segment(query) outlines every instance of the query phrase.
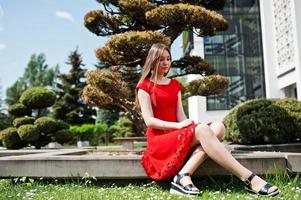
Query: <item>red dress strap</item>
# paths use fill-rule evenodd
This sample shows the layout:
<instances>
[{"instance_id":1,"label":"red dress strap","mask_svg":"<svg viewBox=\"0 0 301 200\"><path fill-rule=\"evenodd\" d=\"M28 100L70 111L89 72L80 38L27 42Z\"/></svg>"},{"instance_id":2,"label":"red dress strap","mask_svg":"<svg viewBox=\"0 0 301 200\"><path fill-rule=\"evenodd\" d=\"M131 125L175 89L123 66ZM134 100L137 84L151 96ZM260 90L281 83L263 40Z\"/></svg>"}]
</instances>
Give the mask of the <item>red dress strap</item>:
<instances>
[{"instance_id":1,"label":"red dress strap","mask_svg":"<svg viewBox=\"0 0 301 200\"><path fill-rule=\"evenodd\" d=\"M150 81L147 79L146 79L141 82L142 83L137 84L136 88L139 89L141 89L145 91L150 94Z\"/></svg>"},{"instance_id":2,"label":"red dress strap","mask_svg":"<svg viewBox=\"0 0 301 200\"><path fill-rule=\"evenodd\" d=\"M182 85L177 81L179 80L174 79L170 80L173 81L175 86L174 86L176 91L181 91Z\"/></svg>"}]
</instances>

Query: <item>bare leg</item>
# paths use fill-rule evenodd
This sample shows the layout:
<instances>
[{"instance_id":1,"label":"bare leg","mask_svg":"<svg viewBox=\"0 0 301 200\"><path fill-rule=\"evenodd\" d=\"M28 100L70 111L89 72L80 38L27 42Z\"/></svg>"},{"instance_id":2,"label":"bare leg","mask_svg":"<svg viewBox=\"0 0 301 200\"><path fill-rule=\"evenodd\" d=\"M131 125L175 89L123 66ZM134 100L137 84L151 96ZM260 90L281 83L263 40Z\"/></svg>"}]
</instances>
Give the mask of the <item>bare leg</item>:
<instances>
[{"instance_id":1,"label":"bare leg","mask_svg":"<svg viewBox=\"0 0 301 200\"><path fill-rule=\"evenodd\" d=\"M251 174L252 172L240 164L227 150L224 146L217 138L214 133L207 124L199 124L196 128L196 135L195 133L196 140L198 140L202 146L207 155L213 160L230 172L242 180L246 180ZM251 184L251 186L254 190L258 191L263 186L267 183L259 177L257 175L253 180ZM272 187L269 191L273 191L277 189L276 187Z\"/></svg>"},{"instance_id":2,"label":"bare leg","mask_svg":"<svg viewBox=\"0 0 301 200\"><path fill-rule=\"evenodd\" d=\"M191 147L195 149L191 156L185 164L179 173L188 173L193 174L200 164L204 162L208 156L207 155L204 150L200 144L200 142L195 138L194 138L191 144ZM210 125L210 128L218 140L222 140L224 136L225 132L225 128L223 124L219 122L215 122ZM196 148L194 147L197 146Z\"/></svg>"},{"instance_id":3,"label":"bare leg","mask_svg":"<svg viewBox=\"0 0 301 200\"><path fill-rule=\"evenodd\" d=\"M204 162L208 156L207 155L204 150L200 144L200 142L194 138L192 144L191 142L191 147L195 149L192 154L191 156L180 171L179 174L187 173L192 174L193 174L200 164ZM225 131L224 125L222 123L218 122L214 123L213 122L210 126L211 129L217 138L220 140L224 137ZM184 176L180 182L182 185L186 185L192 182L190 178L191 177L186 176L185 178Z\"/></svg>"}]
</instances>

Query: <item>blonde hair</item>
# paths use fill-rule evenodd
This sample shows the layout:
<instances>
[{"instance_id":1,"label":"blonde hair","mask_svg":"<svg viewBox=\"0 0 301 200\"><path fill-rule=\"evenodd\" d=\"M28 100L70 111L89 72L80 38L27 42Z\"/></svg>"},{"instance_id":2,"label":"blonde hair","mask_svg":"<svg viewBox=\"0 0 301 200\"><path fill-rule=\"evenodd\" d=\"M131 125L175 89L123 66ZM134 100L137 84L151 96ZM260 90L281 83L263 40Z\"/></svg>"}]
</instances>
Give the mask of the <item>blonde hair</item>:
<instances>
[{"instance_id":1,"label":"blonde hair","mask_svg":"<svg viewBox=\"0 0 301 200\"><path fill-rule=\"evenodd\" d=\"M137 84L138 85L142 83L146 78L152 78L154 82L154 86L148 91L154 90L156 86L157 82L158 68L160 61L160 59L165 49L168 52L170 56L170 60L171 60L171 56L170 49L167 45L160 43L156 43L154 44L153 44L148 52L148 54L145 61L140 79ZM140 109L140 105L138 99L138 88L136 88L135 91L136 97L135 102L135 106ZM155 97L156 96L152 96L153 103L156 104ZM164 75L166 76L168 72Z\"/></svg>"}]
</instances>

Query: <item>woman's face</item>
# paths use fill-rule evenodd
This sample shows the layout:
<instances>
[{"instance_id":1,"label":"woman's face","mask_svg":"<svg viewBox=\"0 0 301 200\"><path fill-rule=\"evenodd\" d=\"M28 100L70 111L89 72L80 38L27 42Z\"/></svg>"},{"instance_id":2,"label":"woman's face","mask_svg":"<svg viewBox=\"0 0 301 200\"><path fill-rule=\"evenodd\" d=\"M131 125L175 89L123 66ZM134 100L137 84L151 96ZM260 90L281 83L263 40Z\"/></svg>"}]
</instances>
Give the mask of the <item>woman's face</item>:
<instances>
[{"instance_id":1,"label":"woman's face","mask_svg":"<svg viewBox=\"0 0 301 200\"><path fill-rule=\"evenodd\" d=\"M171 60L169 52L166 50L164 50L162 56L161 56L158 68L158 75L161 76L167 74L170 68Z\"/></svg>"}]
</instances>

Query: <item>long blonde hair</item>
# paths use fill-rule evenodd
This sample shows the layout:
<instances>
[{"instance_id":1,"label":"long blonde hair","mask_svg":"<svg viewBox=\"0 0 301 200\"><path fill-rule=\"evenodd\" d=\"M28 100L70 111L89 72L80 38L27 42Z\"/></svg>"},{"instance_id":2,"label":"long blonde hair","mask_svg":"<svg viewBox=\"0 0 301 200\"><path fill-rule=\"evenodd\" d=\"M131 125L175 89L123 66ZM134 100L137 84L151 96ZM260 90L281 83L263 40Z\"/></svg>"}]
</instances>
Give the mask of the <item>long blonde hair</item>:
<instances>
[{"instance_id":1,"label":"long blonde hair","mask_svg":"<svg viewBox=\"0 0 301 200\"><path fill-rule=\"evenodd\" d=\"M157 82L158 68L160 61L160 59L164 51L164 50L168 51L170 56L170 60L171 60L171 56L170 49L167 45L160 43L156 43L154 44L153 44L148 52L147 59L146 57L145 63L143 67L142 73L137 85L141 84L146 78L153 78L154 84L153 88L150 88L149 92L150 91L155 89ZM139 100L138 99L138 88L136 88L135 91L136 97L135 102L135 106L138 108L140 108ZM156 104L155 97L156 96L152 96L153 103ZM166 76L168 72L164 75Z\"/></svg>"}]
</instances>

